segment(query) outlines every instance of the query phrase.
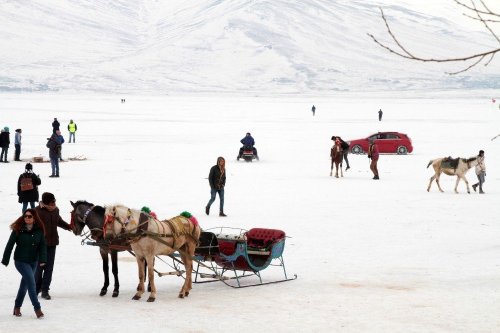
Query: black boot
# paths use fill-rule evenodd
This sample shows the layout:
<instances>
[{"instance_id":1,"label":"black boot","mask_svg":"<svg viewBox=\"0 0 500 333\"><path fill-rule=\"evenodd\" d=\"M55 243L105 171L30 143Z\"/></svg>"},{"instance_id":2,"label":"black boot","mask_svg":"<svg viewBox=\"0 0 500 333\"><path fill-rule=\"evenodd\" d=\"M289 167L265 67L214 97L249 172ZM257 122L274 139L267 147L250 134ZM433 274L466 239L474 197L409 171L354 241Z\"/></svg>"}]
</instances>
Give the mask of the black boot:
<instances>
[{"instance_id":1,"label":"black boot","mask_svg":"<svg viewBox=\"0 0 500 333\"><path fill-rule=\"evenodd\" d=\"M226 217L227 215L223 213L225 212L221 211L219 214L220 217Z\"/></svg>"},{"instance_id":2,"label":"black boot","mask_svg":"<svg viewBox=\"0 0 500 333\"><path fill-rule=\"evenodd\" d=\"M478 185L478 183L474 184L473 183L472 187L474 191L475 193L476 191L476 189Z\"/></svg>"},{"instance_id":3,"label":"black boot","mask_svg":"<svg viewBox=\"0 0 500 333\"><path fill-rule=\"evenodd\" d=\"M206 206L205 211L206 215L209 215L210 207L208 206Z\"/></svg>"}]
</instances>

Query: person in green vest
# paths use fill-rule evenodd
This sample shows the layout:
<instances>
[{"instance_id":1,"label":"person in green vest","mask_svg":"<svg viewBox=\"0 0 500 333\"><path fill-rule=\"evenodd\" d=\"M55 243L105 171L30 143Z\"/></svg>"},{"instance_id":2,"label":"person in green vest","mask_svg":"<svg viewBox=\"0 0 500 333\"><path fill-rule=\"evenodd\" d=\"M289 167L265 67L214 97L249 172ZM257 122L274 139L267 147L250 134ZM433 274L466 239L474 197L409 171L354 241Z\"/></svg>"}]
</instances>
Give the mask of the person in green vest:
<instances>
[{"instance_id":1,"label":"person in green vest","mask_svg":"<svg viewBox=\"0 0 500 333\"><path fill-rule=\"evenodd\" d=\"M41 306L37 296L35 278L36 267L45 265L47 261L47 251L44 234L45 234L44 225L34 209L28 209L10 226L12 230L1 261L3 265L8 266L13 248L16 245L14 252L14 263L16 268L22 277L21 281L15 301L13 315L19 317L21 316L21 308L27 292L35 311L37 318L42 318L44 315L41 309Z\"/></svg>"},{"instance_id":2,"label":"person in green vest","mask_svg":"<svg viewBox=\"0 0 500 333\"><path fill-rule=\"evenodd\" d=\"M70 120L70 122L67 127L69 132L69 143L71 143L71 139L73 138L73 143L75 143L75 134L77 130L77 126L75 122L72 120Z\"/></svg>"}]
</instances>

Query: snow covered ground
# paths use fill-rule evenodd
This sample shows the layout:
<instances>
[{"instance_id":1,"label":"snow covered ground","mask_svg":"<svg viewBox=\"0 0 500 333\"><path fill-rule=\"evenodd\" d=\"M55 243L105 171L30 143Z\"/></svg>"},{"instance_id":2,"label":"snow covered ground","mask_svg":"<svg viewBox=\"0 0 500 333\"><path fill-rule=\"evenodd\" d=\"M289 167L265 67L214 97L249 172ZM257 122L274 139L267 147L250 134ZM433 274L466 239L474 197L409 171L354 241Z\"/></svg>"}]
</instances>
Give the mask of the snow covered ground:
<instances>
[{"instance_id":1,"label":"snow covered ground","mask_svg":"<svg viewBox=\"0 0 500 333\"><path fill-rule=\"evenodd\" d=\"M500 158L497 153L500 140L489 140L500 132L498 105L486 99L352 99L341 98L159 97L126 96L126 103L120 103L121 96L2 95L0 101L0 127L23 128L22 159L49 155L45 146L54 116L60 120L64 129L71 118L78 124L77 144L63 144L63 158L84 155L88 160L61 163L61 179L50 179L50 164L34 164L34 171L42 177L40 192L54 192L63 217L69 222L70 201L85 199L99 205L120 203L137 208L148 206L162 218L172 217L187 209L197 217L203 229L218 226L279 228L289 234L284 255L289 274L297 273L299 279L287 283L235 290L220 283L196 285L187 300L176 298L183 280L176 277L157 278L157 302L131 301L137 282L136 264L129 254L120 254L121 295L117 298L97 296L103 281L100 258L95 247L79 245L81 239L61 229L50 301L41 300L46 319L37 322L28 298L23 307L23 318L11 316L20 276L12 265L0 268L0 332L104 332L161 331L172 332L494 332L500 331L500 269L498 254L500 250L498 214ZM350 139L363 137L379 130L395 130L407 133L413 139L414 153L406 156L382 155L379 164L381 181L372 180L366 155L350 155L351 168L341 180L329 177L330 137L335 134ZM430 159L446 156L474 157L481 148L486 152L487 176L484 195L466 193L462 182L457 195L453 191L455 178L443 176L442 185L446 192L440 194L434 184L430 194L425 191L432 172L425 167ZM20 215L21 205L17 203L16 181L25 163L15 162L0 165L0 200L1 204L0 241L3 250L9 234L8 225ZM227 159L226 218L203 214L209 196L208 171L219 155ZM249 131L254 135L262 161L249 163L235 161L240 139ZM280 278L278 272L264 271L264 279ZM379 107L385 111L382 123L376 119ZM473 170L467 174L470 183L477 181ZM316 117L311 117L310 106L316 104Z\"/></svg>"}]
</instances>

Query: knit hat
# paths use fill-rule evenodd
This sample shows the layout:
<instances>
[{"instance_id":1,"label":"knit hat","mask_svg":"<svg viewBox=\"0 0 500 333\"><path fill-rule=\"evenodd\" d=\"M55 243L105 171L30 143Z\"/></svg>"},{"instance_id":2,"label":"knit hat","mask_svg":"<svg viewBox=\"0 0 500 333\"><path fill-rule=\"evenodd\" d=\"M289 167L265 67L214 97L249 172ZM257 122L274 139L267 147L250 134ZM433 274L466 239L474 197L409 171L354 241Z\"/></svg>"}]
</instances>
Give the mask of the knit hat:
<instances>
[{"instance_id":1,"label":"knit hat","mask_svg":"<svg viewBox=\"0 0 500 333\"><path fill-rule=\"evenodd\" d=\"M43 204L48 205L51 203L56 201L55 197L52 193L48 192L44 192L42 195L42 200Z\"/></svg>"},{"instance_id":2,"label":"knit hat","mask_svg":"<svg viewBox=\"0 0 500 333\"><path fill-rule=\"evenodd\" d=\"M33 168L31 163L27 163L25 167L25 170L32 170Z\"/></svg>"},{"instance_id":3,"label":"knit hat","mask_svg":"<svg viewBox=\"0 0 500 333\"><path fill-rule=\"evenodd\" d=\"M5 132L9 132L9 127L5 126L4 129Z\"/></svg>"}]
</instances>

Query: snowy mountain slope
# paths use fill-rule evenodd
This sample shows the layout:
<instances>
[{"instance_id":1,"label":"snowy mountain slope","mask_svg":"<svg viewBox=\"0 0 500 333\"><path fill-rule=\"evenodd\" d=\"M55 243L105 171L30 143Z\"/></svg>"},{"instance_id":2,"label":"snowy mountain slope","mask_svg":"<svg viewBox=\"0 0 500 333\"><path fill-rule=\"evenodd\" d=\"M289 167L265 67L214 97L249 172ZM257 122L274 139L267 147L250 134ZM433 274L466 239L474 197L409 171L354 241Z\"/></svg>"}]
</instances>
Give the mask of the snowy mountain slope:
<instances>
[{"instance_id":1,"label":"snowy mountain slope","mask_svg":"<svg viewBox=\"0 0 500 333\"><path fill-rule=\"evenodd\" d=\"M398 35L407 43L409 48L424 55L443 56L468 53L473 49L483 50L494 45L492 37L481 30L481 26L463 18L460 9L452 1L444 0L415 4L410 1L340 1L312 0L293 2L284 0L268 1L243 0L221 1L209 0L177 1L106 1L47 0L43 1L7 1L0 4L0 64L3 70L0 76L0 91L30 91L34 90L163 93L196 92L289 93L325 93L336 91L421 90L475 88L499 88L499 63L492 62L489 67L476 69L459 76L448 77L444 71L461 69L460 65L448 66L423 64L400 59L377 46L366 36L369 31L383 40L388 37L378 10L382 7Z\"/></svg>"}]
</instances>

